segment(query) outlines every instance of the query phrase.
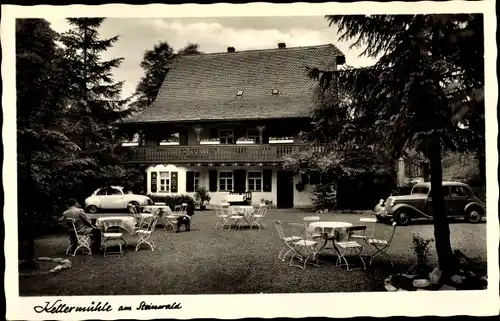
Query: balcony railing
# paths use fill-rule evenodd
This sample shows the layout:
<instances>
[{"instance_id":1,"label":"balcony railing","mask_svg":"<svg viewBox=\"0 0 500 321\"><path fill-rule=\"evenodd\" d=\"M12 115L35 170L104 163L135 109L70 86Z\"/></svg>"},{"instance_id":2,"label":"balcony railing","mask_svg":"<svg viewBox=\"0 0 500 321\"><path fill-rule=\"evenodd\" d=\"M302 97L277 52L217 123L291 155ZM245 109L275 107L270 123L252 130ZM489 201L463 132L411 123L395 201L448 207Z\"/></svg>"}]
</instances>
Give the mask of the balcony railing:
<instances>
[{"instance_id":1,"label":"balcony railing","mask_svg":"<svg viewBox=\"0 0 500 321\"><path fill-rule=\"evenodd\" d=\"M124 162L133 163L212 163L229 162L252 163L279 162L283 160L283 157L294 152L306 149L310 145L300 144L284 144L282 145L258 145L250 146L228 145L206 145L184 146L133 147L129 148L124 158ZM323 150L327 147L317 146L318 152Z\"/></svg>"}]
</instances>

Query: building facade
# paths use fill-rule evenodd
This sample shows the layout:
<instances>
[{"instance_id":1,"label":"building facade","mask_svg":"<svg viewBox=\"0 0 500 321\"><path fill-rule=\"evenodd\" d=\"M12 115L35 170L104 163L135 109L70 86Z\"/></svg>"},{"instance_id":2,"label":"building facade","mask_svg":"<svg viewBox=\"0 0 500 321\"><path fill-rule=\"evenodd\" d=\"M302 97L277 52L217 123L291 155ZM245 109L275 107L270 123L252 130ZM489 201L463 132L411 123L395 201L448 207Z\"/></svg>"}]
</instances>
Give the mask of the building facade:
<instances>
[{"instance_id":1,"label":"building facade","mask_svg":"<svg viewBox=\"0 0 500 321\"><path fill-rule=\"evenodd\" d=\"M334 70L345 61L344 55L332 44L319 46L288 48L282 42L276 49L243 51L239 52L231 47L224 53L202 54L181 56L170 65L164 82L154 103L142 112L126 120L124 124L133 139L123 144L128 148L124 162L131 164L140 164L146 166L147 194L176 195L193 195L197 186L207 187L211 197L211 204L218 205L231 193L251 192L253 204L258 204L263 198L279 208L310 207L313 187L320 182L316 178L307 179L282 169L284 158L291 153L308 147L299 138L299 132L310 130L310 116L315 105L314 94L317 83L307 76L307 67Z\"/></svg>"}]
</instances>

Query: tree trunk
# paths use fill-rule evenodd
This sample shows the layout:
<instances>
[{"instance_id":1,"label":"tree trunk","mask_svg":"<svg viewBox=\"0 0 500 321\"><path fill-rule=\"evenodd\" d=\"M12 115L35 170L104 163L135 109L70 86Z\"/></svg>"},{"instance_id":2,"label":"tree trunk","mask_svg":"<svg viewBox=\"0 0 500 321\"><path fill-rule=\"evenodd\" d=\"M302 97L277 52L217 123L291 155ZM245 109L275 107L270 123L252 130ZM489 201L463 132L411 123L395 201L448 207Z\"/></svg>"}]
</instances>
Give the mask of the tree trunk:
<instances>
[{"instance_id":1,"label":"tree trunk","mask_svg":"<svg viewBox=\"0 0 500 321\"><path fill-rule=\"evenodd\" d=\"M446 211L442 186L442 168L441 145L439 136L436 132L430 143L430 172L431 176L430 180L431 184L431 192L433 212L434 234L436 250L438 256L439 268L443 271L443 275L448 277L452 275L455 267L453 254L450 241L450 233L448 220Z\"/></svg>"},{"instance_id":2,"label":"tree trunk","mask_svg":"<svg viewBox=\"0 0 500 321\"><path fill-rule=\"evenodd\" d=\"M485 161L486 163L485 157L486 156L482 153L477 156L477 157L479 168L479 175L481 183L485 185L486 181L486 166Z\"/></svg>"},{"instance_id":3,"label":"tree trunk","mask_svg":"<svg viewBox=\"0 0 500 321\"><path fill-rule=\"evenodd\" d=\"M27 183L26 190L26 194L21 195L21 203L24 203L23 208L18 209L18 219L22 221L18 226L24 230L18 232L23 242L19 255L19 259L24 261L23 267L29 270L34 268L36 265L34 259L35 253L35 246L34 223L33 221L35 217L34 209L31 202L30 203L24 195L29 195L33 196L35 191L33 178L32 177L32 160L33 154L28 150L25 156L26 162L26 178L25 183Z\"/></svg>"}]
</instances>

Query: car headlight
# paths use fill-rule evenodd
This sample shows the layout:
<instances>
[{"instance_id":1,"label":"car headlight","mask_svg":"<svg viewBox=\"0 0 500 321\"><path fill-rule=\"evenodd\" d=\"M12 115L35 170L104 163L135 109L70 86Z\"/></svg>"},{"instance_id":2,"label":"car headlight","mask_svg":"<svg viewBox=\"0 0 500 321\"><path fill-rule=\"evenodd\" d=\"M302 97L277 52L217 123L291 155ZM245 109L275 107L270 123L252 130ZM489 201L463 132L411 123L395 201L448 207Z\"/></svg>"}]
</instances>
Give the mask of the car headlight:
<instances>
[{"instance_id":1,"label":"car headlight","mask_svg":"<svg viewBox=\"0 0 500 321\"><path fill-rule=\"evenodd\" d=\"M395 205L395 199L391 198L390 201L390 203L389 203L391 207Z\"/></svg>"}]
</instances>

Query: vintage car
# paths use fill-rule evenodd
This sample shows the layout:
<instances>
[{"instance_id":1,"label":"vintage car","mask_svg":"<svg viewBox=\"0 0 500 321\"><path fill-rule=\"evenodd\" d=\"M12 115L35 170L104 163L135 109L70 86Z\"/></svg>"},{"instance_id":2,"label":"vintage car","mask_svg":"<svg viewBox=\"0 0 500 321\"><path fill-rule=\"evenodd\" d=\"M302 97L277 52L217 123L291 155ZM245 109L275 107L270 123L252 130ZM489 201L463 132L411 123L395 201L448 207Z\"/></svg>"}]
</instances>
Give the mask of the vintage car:
<instances>
[{"instance_id":1,"label":"vintage car","mask_svg":"<svg viewBox=\"0 0 500 321\"><path fill-rule=\"evenodd\" d=\"M421 218L433 218L433 212L431 192L431 184L427 182L415 184L409 195L389 196L384 204L383 200L375 207L374 212L378 221L383 222L392 218L398 225L407 225L412 219ZM471 187L466 184L458 182L442 182L445 204L445 209L448 217L463 217L472 223L477 223L481 221L482 217L486 215L486 208L485 203L475 196Z\"/></svg>"},{"instance_id":2,"label":"vintage car","mask_svg":"<svg viewBox=\"0 0 500 321\"><path fill-rule=\"evenodd\" d=\"M100 210L125 210L130 205L139 206L150 205L154 203L149 197L142 195L135 194L123 187L119 186L109 186L107 187L97 189L92 195L85 200L85 205L86 211L93 214L98 212Z\"/></svg>"}]
</instances>

